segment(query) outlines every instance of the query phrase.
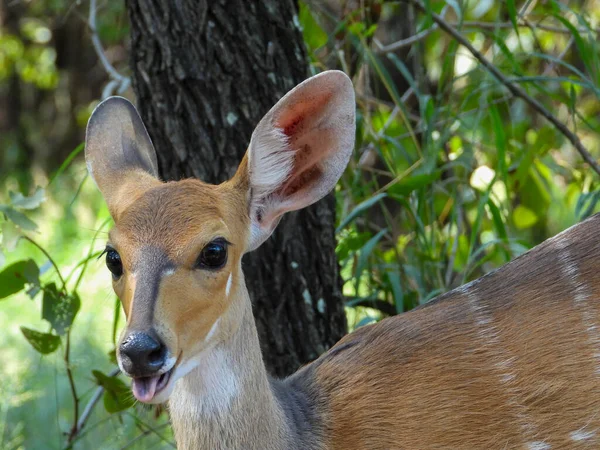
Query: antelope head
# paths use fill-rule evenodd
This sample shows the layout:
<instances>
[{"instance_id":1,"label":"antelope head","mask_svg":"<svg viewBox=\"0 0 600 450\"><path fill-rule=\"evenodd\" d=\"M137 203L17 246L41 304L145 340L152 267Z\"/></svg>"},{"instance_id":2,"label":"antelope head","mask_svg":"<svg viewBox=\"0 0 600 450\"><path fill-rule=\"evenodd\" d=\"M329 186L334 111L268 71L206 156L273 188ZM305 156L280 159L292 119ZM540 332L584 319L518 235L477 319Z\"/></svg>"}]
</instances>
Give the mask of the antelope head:
<instances>
[{"instance_id":1,"label":"antelope head","mask_svg":"<svg viewBox=\"0 0 600 450\"><path fill-rule=\"evenodd\" d=\"M332 190L348 162L354 144L354 95L351 81L342 72L333 71L320 74L300 84L280 100L259 123L252 136L248 150L233 178L219 186L192 179L166 183L159 179L156 153L150 138L134 106L123 98L113 97L102 102L92 114L87 129L85 154L88 169L103 195L115 224L110 232L106 248L106 264L111 273L114 290L122 303L128 321L119 339L117 355L121 371L133 378L132 389L137 400L149 403L163 402L169 397L175 382L201 363L203 355L232 335L240 325L243 304L248 298L241 268L242 255L260 245L272 232L285 212L299 209L314 203Z\"/></svg>"}]
</instances>

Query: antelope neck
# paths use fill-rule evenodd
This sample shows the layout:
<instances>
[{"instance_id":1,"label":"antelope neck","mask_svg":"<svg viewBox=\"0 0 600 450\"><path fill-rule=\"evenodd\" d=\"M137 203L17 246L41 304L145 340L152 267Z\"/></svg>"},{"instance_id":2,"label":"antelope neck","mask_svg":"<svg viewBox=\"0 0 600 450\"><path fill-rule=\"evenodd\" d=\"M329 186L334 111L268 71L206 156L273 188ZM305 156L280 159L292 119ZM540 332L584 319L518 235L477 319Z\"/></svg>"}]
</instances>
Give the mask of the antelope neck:
<instances>
[{"instance_id":1,"label":"antelope neck","mask_svg":"<svg viewBox=\"0 0 600 450\"><path fill-rule=\"evenodd\" d=\"M247 292L244 285L245 297L241 306L242 318L238 328L229 339L218 344L201 356L200 363L185 376L177 381L169 402L172 424L179 449L243 450L273 450L320 449L320 423L313 399L309 394L312 390L306 377L293 377L283 380L277 380L268 376L262 357L256 328ZM230 314L239 314L239 311L231 311Z\"/></svg>"}]
</instances>

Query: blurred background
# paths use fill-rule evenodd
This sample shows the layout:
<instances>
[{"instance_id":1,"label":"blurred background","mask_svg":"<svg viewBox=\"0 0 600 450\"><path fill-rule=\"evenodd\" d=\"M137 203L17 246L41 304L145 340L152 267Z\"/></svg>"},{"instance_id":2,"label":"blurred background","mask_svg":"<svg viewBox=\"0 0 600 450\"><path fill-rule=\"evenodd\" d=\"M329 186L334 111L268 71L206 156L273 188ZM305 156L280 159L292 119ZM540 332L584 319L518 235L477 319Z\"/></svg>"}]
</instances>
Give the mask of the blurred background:
<instances>
[{"instance_id":1,"label":"blurred background","mask_svg":"<svg viewBox=\"0 0 600 450\"><path fill-rule=\"evenodd\" d=\"M308 74L334 68L350 74L357 92L357 142L353 159L336 190L336 254L343 283L343 306L350 330L408 310L504 264L549 237L599 211L600 192L597 171L573 144L575 138L593 162L600 159L600 55L598 46L600 0L503 0L435 1L315 1L289 3L306 52ZM103 200L87 173L83 157L85 126L93 108L105 96L118 93L136 101L131 84L131 33L128 9L134 1L0 0L0 377L0 449L125 448L173 448L173 439L164 410L134 405L125 380L115 375L114 342L124 321L100 255L111 221ZM541 106L552 118L549 122L535 105ZM501 80L491 72L490 65L502 74ZM564 124L568 131L560 130L553 121ZM518 95L506 85L518 87Z\"/></svg>"}]
</instances>

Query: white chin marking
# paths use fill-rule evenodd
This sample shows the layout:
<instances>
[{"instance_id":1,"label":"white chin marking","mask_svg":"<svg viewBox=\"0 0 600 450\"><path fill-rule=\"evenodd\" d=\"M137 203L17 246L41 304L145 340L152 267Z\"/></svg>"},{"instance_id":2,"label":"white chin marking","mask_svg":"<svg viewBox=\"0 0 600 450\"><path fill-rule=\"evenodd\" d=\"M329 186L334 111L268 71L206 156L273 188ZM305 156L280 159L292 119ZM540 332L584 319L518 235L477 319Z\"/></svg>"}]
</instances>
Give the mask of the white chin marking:
<instances>
[{"instance_id":1,"label":"white chin marking","mask_svg":"<svg viewBox=\"0 0 600 450\"><path fill-rule=\"evenodd\" d=\"M230 296L229 295L231 289L232 281L232 273L230 273L230 274L227 281L226 288L226 296Z\"/></svg>"},{"instance_id":2,"label":"white chin marking","mask_svg":"<svg viewBox=\"0 0 600 450\"><path fill-rule=\"evenodd\" d=\"M189 394L181 396L175 394L171 402L179 403L179 407L196 409L195 413L203 415L225 413L238 395L240 382L236 374L232 369L233 363L229 354L221 349L213 348L203 352L195 358L185 362L178 367L172 377L173 381L178 380L178 388L193 393L193 398L198 400L191 403L182 399L189 398Z\"/></svg>"}]
</instances>

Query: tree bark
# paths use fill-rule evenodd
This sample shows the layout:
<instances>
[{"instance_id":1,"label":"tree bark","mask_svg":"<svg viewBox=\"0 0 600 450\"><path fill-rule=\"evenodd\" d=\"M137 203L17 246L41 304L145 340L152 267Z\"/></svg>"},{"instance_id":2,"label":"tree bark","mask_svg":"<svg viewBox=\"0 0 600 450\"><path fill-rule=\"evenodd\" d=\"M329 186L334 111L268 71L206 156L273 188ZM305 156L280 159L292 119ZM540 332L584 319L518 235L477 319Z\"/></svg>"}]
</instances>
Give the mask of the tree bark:
<instances>
[{"instance_id":1,"label":"tree bark","mask_svg":"<svg viewBox=\"0 0 600 450\"><path fill-rule=\"evenodd\" d=\"M308 66L303 41L297 25L296 4L291 0L182 0L175 2L164 0L127 0L131 26L131 49L134 87L140 112L157 149L161 174L166 180L193 176L212 183L221 182L232 176L246 149L255 125L277 100L298 83L306 78ZM289 214L282 221L272 237L256 251L244 257L244 268L247 285L252 299L265 362L271 373L280 376L289 374L333 345L346 331L339 270L335 254L335 200L331 195L306 210Z\"/></svg>"}]
</instances>

